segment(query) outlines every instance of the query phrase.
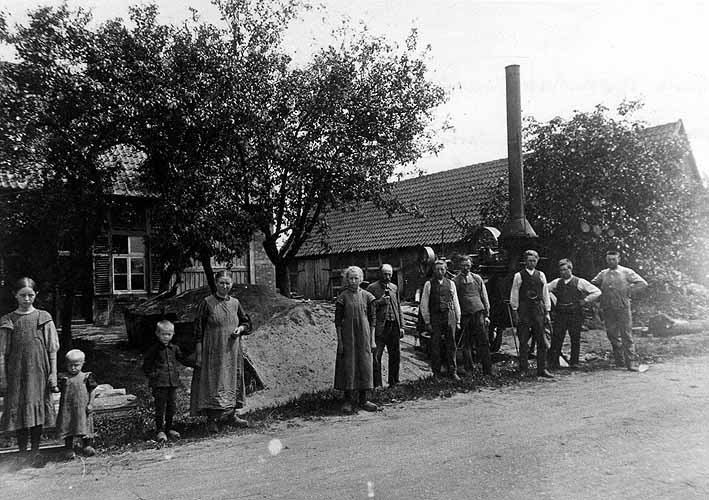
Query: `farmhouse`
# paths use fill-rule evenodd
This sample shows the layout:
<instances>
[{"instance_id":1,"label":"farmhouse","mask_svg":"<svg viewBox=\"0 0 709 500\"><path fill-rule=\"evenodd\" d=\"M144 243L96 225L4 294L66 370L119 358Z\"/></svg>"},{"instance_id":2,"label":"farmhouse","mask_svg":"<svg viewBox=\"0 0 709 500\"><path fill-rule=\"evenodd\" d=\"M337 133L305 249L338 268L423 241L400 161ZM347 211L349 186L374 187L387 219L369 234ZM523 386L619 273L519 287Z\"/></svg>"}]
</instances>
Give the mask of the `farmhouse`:
<instances>
[{"instance_id":1,"label":"farmhouse","mask_svg":"<svg viewBox=\"0 0 709 500\"><path fill-rule=\"evenodd\" d=\"M489 197L495 184L501 179L507 180L507 159L500 159L400 181L393 186L393 192L406 205L415 207L417 213L396 213L390 216L369 202L355 210L333 212L326 217L326 231L311 235L299 252L295 263L291 268L291 283L296 292L310 298L329 298L336 295L342 285L341 273L347 266L356 265L365 269L365 280L377 280L377 270L382 263L390 263L394 268L394 280L402 291L402 297L412 300L423 281L419 268L419 259L422 246L429 246L438 254L449 258L473 251L465 239L466 234L462 222L471 227L483 225L485 221L480 220L480 207ZM679 135L686 138L683 123L678 121L644 129L644 133L655 138ZM697 182L701 181L691 150L684 164L689 173Z\"/></svg>"},{"instance_id":2,"label":"farmhouse","mask_svg":"<svg viewBox=\"0 0 709 500\"><path fill-rule=\"evenodd\" d=\"M127 145L118 145L107 152L102 158L106 168L114 169L117 173L111 191L115 199L113 205L104 216L104 230L94 243L92 261L86 263L91 282L84 285L76 300L74 310L75 318L102 324L121 322L125 308L157 293L160 281L161 264L151 251L149 239L152 233L151 224L151 205L156 202L155 197L148 192L140 178L140 166L145 158L145 154ZM248 251L241 257L230 263L211 262L214 270L230 269L235 283L264 285L275 288L275 271L262 246L259 235L255 234ZM208 284L201 263L183 270L181 282L176 285L177 293ZM17 256L0 253L0 283L7 286L24 273L17 263ZM33 179L18 179L9 172L0 170L0 194L32 189ZM57 310L60 300L51 305L58 317L62 313Z\"/></svg>"}]
</instances>

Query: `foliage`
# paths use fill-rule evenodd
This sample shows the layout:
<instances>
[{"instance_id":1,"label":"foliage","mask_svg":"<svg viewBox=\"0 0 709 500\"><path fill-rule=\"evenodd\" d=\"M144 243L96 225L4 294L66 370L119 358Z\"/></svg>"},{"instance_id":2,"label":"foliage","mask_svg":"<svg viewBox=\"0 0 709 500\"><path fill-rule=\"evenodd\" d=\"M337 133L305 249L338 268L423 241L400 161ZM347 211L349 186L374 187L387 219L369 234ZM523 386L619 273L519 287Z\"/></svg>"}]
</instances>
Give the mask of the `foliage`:
<instances>
[{"instance_id":1,"label":"foliage","mask_svg":"<svg viewBox=\"0 0 709 500\"><path fill-rule=\"evenodd\" d=\"M88 231L79 238L73 232L70 241L90 242L101 222L96 217L110 202L105 195L112 176L98 165L97 156L120 139L146 153L145 180L157 198L151 221L156 234L151 246L167 265L167 276L199 258L211 279L210 259L229 262L246 248L254 230L265 233L264 249L277 268L277 284L285 295L289 290L287 267L307 237L330 210L372 200L388 210L402 209L390 196L388 181L399 167L410 168L421 155L438 150L429 130L433 109L445 99L443 90L428 80L424 53L418 52L415 32L402 48L379 38L344 27L338 34L338 42L316 53L309 62L297 67L280 44L289 22L306 6L299 1L214 0L223 15L221 24L206 23L197 16L179 25L159 24L157 6L131 8L130 25L116 19L89 30L90 16L82 10L71 11L65 6L40 9L31 15L29 24L3 36L18 49L20 60L13 72L32 71L26 78L10 78L7 96L23 92L18 102L25 114L16 122L24 130L32 130L32 141L14 131L3 134L21 149L17 154L27 166L32 153L46 166L46 179L59 181L66 206L77 207L78 220L89 220ZM87 256L83 248L76 258Z\"/></svg>"},{"instance_id":2,"label":"foliage","mask_svg":"<svg viewBox=\"0 0 709 500\"><path fill-rule=\"evenodd\" d=\"M525 128L526 136L524 166L527 217L536 231L552 262L561 257L571 257L579 274L593 276L604 264L605 251L612 248L621 250L625 262L657 285L684 279L698 267L702 218L700 214L701 200L707 195L695 173L688 165L689 147L683 134L658 133L629 118L639 103L624 103L619 107L617 117L600 105L590 112L577 112L569 119L556 118L544 124L529 119ZM504 220L507 209L507 189L499 182L496 193L481 209L485 222L493 213Z\"/></svg>"},{"instance_id":3,"label":"foliage","mask_svg":"<svg viewBox=\"0 0 709 500\"><path fill-rule=\"evenodd\" d=\"M257 215L258 227L265 235L264 248L277 270L277 285L284 294L289 290L287 265L295 256L304 242L331 209L349 207L365 201L373 201L389 211L402 208L392 198L388 181L400 166L411 167L423 154L437 149L429 130L433 110L445 97L441 88L427 80L425 61L416 51L416 36L413 32L403 51L382 39L369 36L366 32L353 35L346 30L340 34L340 46L323 49L305 67L290 69L268 89L262 108L266 111L259 123L258 136L247 152L254 180L249 186L249 206Z\"/></svg>"},{"instance_id":4,"label":"foliage","mask_svg":"<svg viewBox=\"0 0 709 500\"><path fill-rule=\"evenodd\" d=\"M1 29L2 41L15 47L18 61L0 65L0 85L3 91L0 121L0 161L4 170L20 181L29 179L36 190L32 195L11 196L12 202L4 207L2 228L3 252L19 256L19 267L33 262L26 268L40 273L41 279L51 278L60 285L65 296L64 346L68 346L70 338L71 305L74 293L88 280L91 245L102 226L104 209L108 205L114 173L97 160L100 155L120 140L120 127L116 126L116 110L105 86L90 75L91 62L100 57L101 48L89 26L91 15L82 9L71 11L65 4L56 8L42 7L30 12L27 24ZM64 250L66 256L60 260L56 250Z\"/></svg>"}]
</instances>

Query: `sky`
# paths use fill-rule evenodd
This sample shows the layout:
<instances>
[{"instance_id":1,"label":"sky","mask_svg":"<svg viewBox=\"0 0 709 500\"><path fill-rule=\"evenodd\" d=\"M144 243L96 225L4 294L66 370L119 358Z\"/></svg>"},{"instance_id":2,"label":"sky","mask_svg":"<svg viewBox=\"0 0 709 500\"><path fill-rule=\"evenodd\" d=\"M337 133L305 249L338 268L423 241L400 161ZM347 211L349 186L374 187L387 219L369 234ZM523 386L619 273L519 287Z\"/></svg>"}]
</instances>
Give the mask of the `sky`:
<instances>
[{"instance_id":1,"label":"sky","mask_svg":"<svg viewBox=\"0 0 709 500\"><path fill-rule=\"evenodd\" d=\"M709 47L709 3L676 0L671 2L635 1L492 1L484 2L451 0L322 0L320 5L292 24L284 43L297 62L330 41L330 32L346 18L355 23L362 22L372 32L402 43L412 28L417 28L421 45L431 44L429 58L430 78L448 90L449 101L438 109L438 122L448 121L453 128L438 137L445 147L438 155L421 159L420 166L429 173L506 157L505 65L520 64L523 115L546 121L557 116L569 118L575 110L590 111L599 103L613 109L625 99L641 99L646 106L634 117L655 126L682 118L701 174L709 179L709 69L702 47ZM163 21L179 22L189 15L188 7L195 7L205 19L217 22L218 14L208 0L157 0ZM96 21L127 16L128 6L142 3L136 0L68 0L70 5L92 8ZM0 9L10 15L10 21L22 21L25 10L41 5L59 3L52 0L0 0ZM0 57L8 57L1 48Z\"/></svg>"}]
</instances>

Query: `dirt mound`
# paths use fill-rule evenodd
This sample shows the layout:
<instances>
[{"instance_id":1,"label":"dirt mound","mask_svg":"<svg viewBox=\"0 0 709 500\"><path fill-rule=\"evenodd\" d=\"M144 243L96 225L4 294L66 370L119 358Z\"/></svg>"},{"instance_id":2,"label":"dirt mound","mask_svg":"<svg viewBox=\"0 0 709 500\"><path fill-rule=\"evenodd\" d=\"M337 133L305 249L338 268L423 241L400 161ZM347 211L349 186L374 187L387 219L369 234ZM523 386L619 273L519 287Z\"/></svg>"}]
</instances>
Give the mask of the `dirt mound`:
<instances>
[{"instance_id":1,"label":"dirt mound","mask_svg":"<svg viewBox=\"0 0 709 500\"><path fill-rule=\"evenodd\" d=\"M154 342L154 332L157 322L163 319L168 319L174 322L176 327L175 342L190 351L193 347L192 332L197 309L201 301L211 293L208 287L202 287L197 289L188 290L176 296L167 298L159 296L141 303L127 311L125 317L125 322L128 338L131 344L144 349ZM258 285L248 285L236 284L229 293L240 300L245 310L250 317L255 329L267 322L273 315L293 307L298 301L287 298L276 293L267 287Z\"/></svg>"},{"instance_id":2,"label":"dirt mound","mask_svg":"<svg viewBox=\"0 0 709 500\"><path fill-rule=\"evenodd\" d=\"M230 293L241 301L254 326L254 332L243 340L246 363L247 401L248 408L271 406L304 394L332 388L334 379L334 368L336 352L336 334L334 326L334 303L319 301L302 301L285 298L264 287L255 285L235 285ZM126 326L129 338L134 345L145 347L153 342L155 325L160 319L167 318L175 323L176 330L175 341L188 350L193 350L193 325L198 305L210 292L208 288L187 291L175 297L152 299L130 310L126 315ZM414 351L412 338L408 336L402 342L401 381L416 379L430 373L426 362L420 359ZM383 373L385 381L387 357L385 352Z\"/></svg>"},{"instance_id":3,"label":"dirt mound","mask_svg":"<svg viewBox=\"0 0 709 500\"><path fill-rule=\"evenodd\" d=\"M287 311L279 313L244 340L243 344L246 355L265 386L265 390L255 393L248 398L248 406L261 406L287 400L309 392L313 392L332 387L336 346L336 334L334 326L334 308L331 304L322 302L298 303Z\"/></svg>"},{"instance_id":4,"label":"dirt mound","mask_svg":"<svg viewBox=\"0 0 709 500\"><path fill-rule=\"evenodd\" d=\"M269 406L284 402L304 394L333 388L336 350L336 333L334 325L334 305L328 302L302 302L286 311L279 313L244 340L244 347L247 357L266 389L251 394L246 400L249 408ZM413 338L407 335L401 345L400 380L416 380L430 373L427 362L419 357L413 346ZM387 381L387 353L383 359L383 378Z\"/></svg>"}]
</instances>

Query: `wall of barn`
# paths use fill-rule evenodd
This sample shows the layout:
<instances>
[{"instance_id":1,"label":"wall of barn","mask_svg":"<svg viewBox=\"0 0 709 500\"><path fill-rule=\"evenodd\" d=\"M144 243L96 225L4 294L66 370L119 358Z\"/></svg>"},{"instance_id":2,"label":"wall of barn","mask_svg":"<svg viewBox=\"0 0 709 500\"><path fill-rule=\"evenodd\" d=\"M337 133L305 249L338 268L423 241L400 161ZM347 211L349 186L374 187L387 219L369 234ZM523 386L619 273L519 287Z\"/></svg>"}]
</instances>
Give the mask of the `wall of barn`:
<instances>
[{"instance_id":1,"label":"wall of barn","mask_svg":"<svg viewBox=\"0 0 709 500\"><path fill-rule=\"evenodd\" d=\"M394 272L393 281L399 286L402 298L406 300L415 300L417 291L422 287L426 277L421 274L418 258L421 247L407 247L382 251L356 252L303 258L299 258L291 268L291 286L294 292L306 298L315 299L331 299L341 291L344 285L342 274L347 267L355 265L363 269L366 281L372 282L377 280L380 266L385 263L392 265ZM457 269L457 263L459 256L469 251L465 244L444 245L443 251L453 259L453 267ZM441 255L441 248L435 248L436 255Z\"/></svg>"}]
</instances>

